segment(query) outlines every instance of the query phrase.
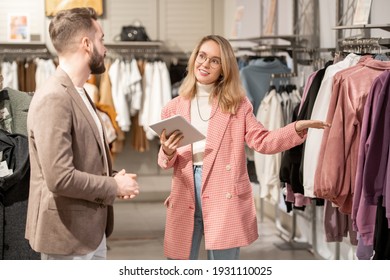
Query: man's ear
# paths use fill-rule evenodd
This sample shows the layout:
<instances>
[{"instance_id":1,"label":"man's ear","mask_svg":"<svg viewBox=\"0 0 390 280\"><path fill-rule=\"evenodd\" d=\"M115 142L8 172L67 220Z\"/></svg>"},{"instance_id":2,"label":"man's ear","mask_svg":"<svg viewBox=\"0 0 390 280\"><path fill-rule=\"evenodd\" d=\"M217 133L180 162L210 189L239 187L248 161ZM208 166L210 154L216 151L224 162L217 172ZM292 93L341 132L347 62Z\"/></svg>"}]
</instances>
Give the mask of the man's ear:
<instances>
[{"instance_id":1,"label":"man's ear","mask_svg":"<svg viewBox=\"0 0 390 280\"><path fill-rule=\"evenodd\" d=\"M87 37L83 37L82 40L82 44L83 48L85 48L88 52L92 52L92 44L91 40Z\"/></svg>"}]
</instances>

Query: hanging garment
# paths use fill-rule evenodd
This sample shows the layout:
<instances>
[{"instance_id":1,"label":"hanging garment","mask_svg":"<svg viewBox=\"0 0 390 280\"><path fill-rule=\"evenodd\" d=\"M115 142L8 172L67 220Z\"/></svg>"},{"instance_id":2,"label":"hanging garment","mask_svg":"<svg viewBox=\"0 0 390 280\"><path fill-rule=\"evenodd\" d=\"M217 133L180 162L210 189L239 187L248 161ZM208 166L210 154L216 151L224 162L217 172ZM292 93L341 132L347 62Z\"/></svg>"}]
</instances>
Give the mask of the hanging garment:
<instances>
[{"instance_id":1,"label":"hanging garment","mask_svg":"<svg viewBox=\"0 0 390 280\"><path fill-rule=\"evenodd\" d=\"M280 173L280 177L281 181L290 184L294 193L304 194L304 189L300 179L300 169L302 157L303 144L300 145L292 148L292 149L285 151L284 155L283 155ZM292 120L300 120L309 119L315 100L325 72L326 68L323 68L318 71L314 78L309 89L301 109L298 115L297 114L299 108L298 105L295 109L295 116L297 117Z\"/></svg>"},{"instance_id":2,"label":"hanging garment","mask_svg":"<svg viewBox=\"0 0 390 280\"><path fill-rule=\"evenodd\" d=\"M1 65L1 74L3 77L3 87L9 87L17 90L18 88L18 73L17 69L18 67L16 61L12 61L14 62L2 62Z\"/></svg>"},{"instance_id":3,"label":"hanging garment","mask_svg":"<svg viewBox=\"0 0 390 280\"><path fill-rule=\"evenodd\" d=\"M1 91L0 92L0 128L10 133L12 132L12 119L11 104L8 92L7 90L3 90Z\"/></svg>"},{"instance_id":4,"label":"hanging garment","mask_svg":"<svg viewBox=\"0 0 390 280\"><path fill-rule=\"evenodd\" d=\"M106 127L107 133L107 134L111 134L107 136L107 140L110 145L114 143L118 136L120 129L115 119L116 119L116 113L114 108L108 105L97 103L96 105L95 103L98 112L100 113L104 113L108 118L104 117L101 116L103 121L104 121L103 125Z\"/></svg>"},{"instance_id":5,"label":"hanging garment","mask_svg":"<svg viewBox=\"0 0 390 280\"><path fill-rule=\"evenodd\" d=\"M117 58L111 65L108 70L109 76L111 82L112 90L112 96L114 105L117 115L117 122L122 131L126 132L130 131L131 122L130 118L130 114L128 98L128 88L127 90L128 84L126 78L130 73L126 72L126 62Z\"/></svg>"},{"instance_id":6,"label":"hanging garment","mask_svg":"<svg viewBox=\"0 0 390 280\"><path fill-rule=\"evenodd\" d=\"M135 116L140 111L142 104L142 98L143 94L142 87L142 77L136 59L132 59L130 63L131 64L128 64L130 74L128 78L129 91L130 99L130 114L131 116Z\"/></svg>"},{"instance_id":7,"label":"hanging garment","mask_svg":"<svg viewBox=\"0 0 390 280\"><path fill-rule=\"evenodd\" d=\"M281 185L279 178L279 174L281 159L281 153L269 155L254 152L254 158L256 173L260 186L260 197L263 198L270 196L273 202L277 202ZM264 98L260 105L255 118L269 130L275 130L284 126L282 107L278 97L276 90L272 90Z\"/></svg>"},{"instance_id":8,"label":"hanging garment","mask_svg":"<svg viewBox=\"0 0 390 280\"><path fill-rule=\"evenodd\" d=\"M390 68L390 62L371 59L364 62L364 67L344 78L339 87L338 94L334 94L337 98L333 119L331 126L328 130L327 138L323 138L324 146L324 153L321 170L316 170L320 176L318 188L321 189L322 197L330 200L340 207L340 211L347 214L351 213L357 163L362 120L364 111L364 106L373 81L385 70Z\"/></svg>"},{"instance_id":9,"label":"hanging garment","mask_svg":"<svg viewBox=\"0 0 390 280\"><path fill-rule=\"evenodd\" d=\"M381 195L378 200L377 207L376 218L374 246L373 244L374 253L373 260L390 260L390 230L388 222L386 215L387 210L383 205L383 199L384 199Z\"/></svg>"},{"instance_id":10,"label":"hanging garment","mask_svg":"<svg viewBox=\"0 0 390 280\"><path fill-rule=\"evenodd\" d=\"M380 196L390 193L386 191L388 172L388 164L389 130L389 118L388 114L389 98L390 71L387 70L375 79L372 85L365 104L359 148L356 175L355 188L353 196L352 217L354 229L359 232L363 245L373 245L377 202ZM388 203L389 197L387 196L384 201ZM385 209L389 209L389 205L387 204ZM387 213L388 220L390 215Z\"/></svg>"},{"instance_id":11,"label":"hanging garment","mask_svg":"<svg viewBox=\"0 0 390 280\"><path fill-rule=\"evenodd\" d=\"M117 138L116 131L113 125L110 117L107 113L98 109L96 110L102 121L102 124L106 133L106 136L108 144L111 145L115 140Z\"/></svg>"},{"instance_id":12,"label":"hanging garment","mask_svg":"<svg viewBox=\"0 0 390 280\"><path fill-rule=\"evenodd\" d=\"M37 58L36 57L35 62L37 66L35 75L36 87L37 88L38 88L43 85L50 76L54 74L56 70L56 66L53 60L51 59L47 59Z\"/></svg>"},{"instance_id":13,"label":"hanging garment","mask_svg":"<svg viewBox=\"0 0 390 280\"><path fill-rule=\"evenodd\" d=\"M29 105L33 97L25 92L23 92L7 87L0 91L0 127L10 133L16 133L24 135L27 135L27 126L26 122Z\"/></svg>"},{"instance_id":14,"label":"hanging garment","mask_svg":"<svg viewBox=\"0 0 390 280\"><path fill-rule=\"evenodd\" d=\"M101 75L99 89L99 96L100 98L98 104L105 105L115 109L112 93L112 87L109 72L108 70ZM117 133L117 139L115 140L110 148L113 155L119 153L123 150L125 138L124 132L120 129L118 124L116 120L116 111L115 114L115 125ZM105 60L106 69L110 69L111 65L112 65L110 60Z\"/></svg>"},{"instance_id":15,"label":"hanging garment","mask_svg":"<svg viewBox=\"0 0 390 280\"><path fill-rule=\"evenodd\" d=\"M247 95L253 106L253 112L257 112L259 106L262 100L267 92L268 91L271 79L271 74L286 73L292 72L290 69L278 59L273 59L272 61L268 61L264 58L251 61L248 66L245 67L240 70L240 77L244 87ZM275 84L278 84L283 80L278 78L273 80Z\"/></svg>"},{"instance_id":16,"label":"hanging garment","mask_svg":"<svg viewBox=\"0 0 390 280\"><path fill-rule=\"evenodd\" d=\"M332 92L328 107L326 121L331 124L333 120L334 114L336 107L337 97L338 97L340 85L346 77L364 67L364 62L373 59L369 56L363 56L356 65L342 70L335 74L332 85ZM323 140L328 138L329 132L329 128L323 131L322 141L320 145L320 151L318 156L317 165L315 172L314 179L314 195L317 197L322 197L322 191L320 187L320 180L323 161L326 140Z\"/></svg>"},{"instance_id":17,"label":"hanging garment","mask_svg":"<svg viewBox=\"0 0 390 280\"><path fill-rule=\"evenodd\" d=\"M26 136L19 134L12 134L0 129L0 150L2 154L2 159L0 159L3 169L0 171L3 172L5 166L10 170L9 175L0 178L0 222L1 226L0 235L0 259L17 259L21 260L32 259L39 259L40 255L32 250L28 242L24 236L26 223L27 209L27 201L29 193L30 166L29 161L28 142Z\"/></svg>"},{"instance_id":18,"label":"hanging garment","mask_svg":"<svg viewBox=\"0 0 390 280\"><path fill-rule=\"evenodd\" d=\"M148 62L145 66L144 78L143 82L144 96L142 107L140 111L139 120L140 125L142 125L145 131L147 139L152 140L157 136L149 127L150 124L158 122L161 118L160 113L164 105L168 103L168 101L172 99L171 90L171 86L170 82L169 73L165 63L160 61L156 61L154 62Z\"/></svg>"},{"instance_id":19,"label":"hanging garment","mask_svg":"<svg viewBox=\"0 0 390 280\"><path fill-rule=\"evenodd\" d=\"M326 70L317 95L310 118L312 120L319 120L326 121L327 112L332 91L333 78L336 73L342 70L357 64L360 58L360 56L353 54L349 54L344 60L329 66ZM303 164L303 183L305 196L314 197L314 176L317 164L319 151L323 133L323 130L319 129L309 129L305 145Z\"/></svg>"}]
</instances>

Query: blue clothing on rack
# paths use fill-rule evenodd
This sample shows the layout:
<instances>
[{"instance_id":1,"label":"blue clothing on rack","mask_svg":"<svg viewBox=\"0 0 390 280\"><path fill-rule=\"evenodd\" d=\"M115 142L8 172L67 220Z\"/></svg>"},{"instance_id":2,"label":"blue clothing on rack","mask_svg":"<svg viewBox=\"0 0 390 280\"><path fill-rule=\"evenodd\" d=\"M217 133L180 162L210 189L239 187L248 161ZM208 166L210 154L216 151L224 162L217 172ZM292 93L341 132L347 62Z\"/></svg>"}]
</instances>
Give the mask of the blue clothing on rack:
<instances>
[{"instance_id":1,"label":"blue clothing on rack","mask_svg":"<svg viewBox=\"0 0 390 280\"><path fill-rule=\"evenodd\" d=\"M248 65L240 70L240 76L247 95L253 106L253 112L257 112L259 106L262 100L268 91L271 83L271 75L281 73L289 73L292 71L286 65L276 58L271 61L269 59L262 58L250 61L249 65ZM285 79L282 78L276 78L272 80L273 84L277 86Z\"/></svg>"}]
</instances>

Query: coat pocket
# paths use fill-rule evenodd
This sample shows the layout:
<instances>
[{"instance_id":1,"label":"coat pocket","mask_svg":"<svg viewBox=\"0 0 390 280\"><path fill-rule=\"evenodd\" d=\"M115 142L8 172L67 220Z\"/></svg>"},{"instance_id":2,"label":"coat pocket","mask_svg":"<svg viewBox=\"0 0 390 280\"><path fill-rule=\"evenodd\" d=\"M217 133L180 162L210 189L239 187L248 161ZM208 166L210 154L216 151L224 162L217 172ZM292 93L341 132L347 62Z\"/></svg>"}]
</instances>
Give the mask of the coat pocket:
<instances>
[{"instance_id":1,"label":"coat pocket","mask_svg":"<svg viewBox=\"0 0 390 280\"><path fill-rule=\"evenodd\" d=\"M49 210L68 211L82 211L88 209L86 208L91 208L86 204L90 204L92 205L94 203L89 203L86 201L75 199L63 197L51 197L48 204L48 208Z\"/></svg>"},{"instance_id":2,"label":"coat pocket","mask_svg":"<svg viewBox=\"0 0 390 280\"><path fill-rule=\"evenodd\" d=\"M235 192L237 196L242 196L247 194L252 193L252 186L249 180L247 179L241 179L235 183Z\"/></svg>"}]
</instances>

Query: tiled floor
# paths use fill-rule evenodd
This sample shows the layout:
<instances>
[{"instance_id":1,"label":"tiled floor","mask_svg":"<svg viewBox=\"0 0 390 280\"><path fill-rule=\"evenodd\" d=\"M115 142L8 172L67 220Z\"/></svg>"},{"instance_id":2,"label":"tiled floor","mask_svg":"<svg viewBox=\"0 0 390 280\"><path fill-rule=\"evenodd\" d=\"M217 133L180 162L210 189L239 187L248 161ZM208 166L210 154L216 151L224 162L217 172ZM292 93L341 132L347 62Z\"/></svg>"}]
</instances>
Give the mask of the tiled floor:
<instances>
[{"instance_id":1,"label":"tiled floor","mask_svg":"<svg viewBox=\"0 0 390 280\"><path fill-rule=\"evenodd\" d=\"M115 169L119 170L123 168L139 175L137 179L141 187L141 194L133 201L117 201L114 206L115 210L115 227L114 232L108 240L109 251L108 252L108 259L117 260L164 260L166 259L163 253L163 241L166 209L163 204L164 199L169 195L171 180L171 174L172 170L161 170L157 165L156 160L158 151L155 145L151 145L150 150L146 153L137 153L132 150L119 154L115 161ZM256 242L244 248L241 248L240 259L248 260L249 259L296 259L303 260L316 258L307 250L291 250L286 242L280 238L277 230L273 221L265 219L261 223L259 218L259 232L260 236ZM201 250L200 255L200 259L206 259L206 252ZM130 143L126 144L131 147Z\"/></svg>"},{"instance_id":2,"label":"tiled floor","mask_svg":"<svg viewBox=\"0 0 390 280\"><path fill-rule=\"evenodd\" d=\"M125 260L129 259L142 260L157 260L166 259L163 254L163 241L165 218L165 210L163 202L151 202L119 201L114 204L115 210L115 229L113 234L108 240L109 251L107 258L113 260ZM257 241L250 245L241 249L240 259L245 260L255 259L272 260L286 260L290 259L303 260L315 259L315 257L309 250L305 249L293 250L286 241L281 238L273 222L265 217L263 222L259 222L259 232L260 236ZM200 259L206 259L204 249L200 254Z\"/></svg>"}]
</instances>

